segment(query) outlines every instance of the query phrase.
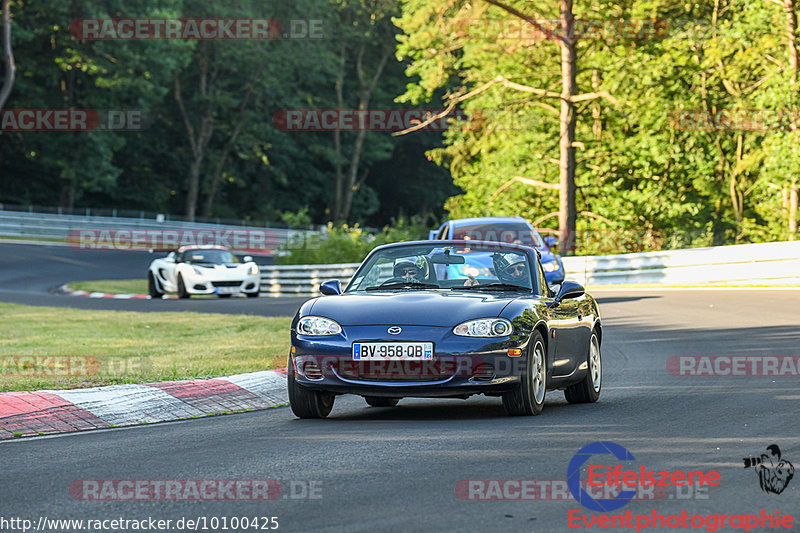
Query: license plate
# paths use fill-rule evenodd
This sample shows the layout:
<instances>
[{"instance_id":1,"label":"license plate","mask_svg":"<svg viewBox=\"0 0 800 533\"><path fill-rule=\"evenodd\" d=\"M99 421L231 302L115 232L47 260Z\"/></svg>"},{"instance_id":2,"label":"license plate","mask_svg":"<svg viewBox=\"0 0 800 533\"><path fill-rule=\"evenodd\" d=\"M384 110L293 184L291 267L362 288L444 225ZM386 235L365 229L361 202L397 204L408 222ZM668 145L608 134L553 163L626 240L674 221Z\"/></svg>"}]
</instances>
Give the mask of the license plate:
<instances>
[{"instance_id":1,"label":"license plate","mask_svg":"<svg viewBox=\"0 0 800 533\"><path fill-rule=\"evenodd\" d=\"M429 342L416 342L394 343L378 342L380 343L359 343L357 342L353 344L353 360L433 360L433 343Z\"/></svg>"},{"instance_id":2,"label":"license plate","mask_svg":"<svg viewBox=\"0 0 800 533\"><path fill-rule=\"evenodd\" d=\"M240 291L240 287L217 287L216 289L216 293L219 294L235 294L239 292Z\"/></svg>"}]
</instances>

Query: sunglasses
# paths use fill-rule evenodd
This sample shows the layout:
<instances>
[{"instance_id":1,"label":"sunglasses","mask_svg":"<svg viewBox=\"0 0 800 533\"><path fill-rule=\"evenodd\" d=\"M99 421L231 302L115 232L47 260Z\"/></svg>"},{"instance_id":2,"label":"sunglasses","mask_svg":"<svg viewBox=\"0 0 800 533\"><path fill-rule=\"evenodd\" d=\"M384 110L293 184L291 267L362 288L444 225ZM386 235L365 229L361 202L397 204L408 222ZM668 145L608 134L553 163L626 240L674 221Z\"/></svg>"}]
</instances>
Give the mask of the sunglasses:
<instances>
[{"instance_id":1,"label":"sunglasses","mask_svg":"<svg viewBox=\"0 0 800 533\"><path fill-rule=\"evenodd\" d=\"M525 269L525 265L522 264L519 264L508 267L505 271L510 274L521 274L523 273Z\"/></svg>"}]
</instances>

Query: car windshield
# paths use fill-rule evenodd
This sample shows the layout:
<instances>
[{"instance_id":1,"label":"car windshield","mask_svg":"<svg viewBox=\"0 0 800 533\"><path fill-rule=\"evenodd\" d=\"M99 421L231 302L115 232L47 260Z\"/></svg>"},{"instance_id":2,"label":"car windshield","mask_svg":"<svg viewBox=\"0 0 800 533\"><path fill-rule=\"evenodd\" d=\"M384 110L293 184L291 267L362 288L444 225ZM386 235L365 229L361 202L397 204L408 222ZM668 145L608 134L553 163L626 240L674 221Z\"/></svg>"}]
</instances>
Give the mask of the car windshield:
<instances>
[{"instance_id":1,"label":"car windshield","mask_svg":"<svg viewBox=\"0 0 800 533\"><path fill-rule=\"evenodd\" d=\"M433 245L426 244L394 246L378 251L368 258L345 292L354 292L384 290L419 290L423 289L509 291L519 290L532 291L534 286L531 276L532 269L528 255L522 250L511 247L488 245L449 244Z\"/></svg>"},{"instance_id":2,"label":"car windshield","mask_svg":"<svg viewBox=\"0 0 800 533\"><path fill-rule=\"evenodd\" d=\"M227 250L205 249L201 249L199 250L188 250L183 253L183 261L187 263L200 264L238 264L239 262L236 256Z\"/></svg>"},{"instance_id":3,"label":"car windshield","mask_svg":"<svg viewBox=\"0 0 800 533\"><path fill-rule=\"evenodd\" d=\"M531 229L527 224L519 222L511 222L505 223L502 222L498 223L487 223L456 226L453 231L453 240L476 240L520 244L540 248L545 246L540 235L536 231Z\"/></svg>"}]
</instances>

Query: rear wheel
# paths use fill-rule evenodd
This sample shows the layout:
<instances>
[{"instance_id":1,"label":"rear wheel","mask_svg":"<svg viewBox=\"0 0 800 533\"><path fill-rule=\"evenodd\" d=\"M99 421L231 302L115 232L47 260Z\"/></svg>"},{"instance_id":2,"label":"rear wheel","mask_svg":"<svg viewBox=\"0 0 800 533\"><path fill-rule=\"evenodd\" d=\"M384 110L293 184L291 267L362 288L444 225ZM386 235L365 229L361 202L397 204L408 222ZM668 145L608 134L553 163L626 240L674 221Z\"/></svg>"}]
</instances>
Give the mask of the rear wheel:
<instances>
[{"instance_id":1,"label":"rear wheel","mask_svg":"<svg viewBox=\"0 0 800 533\"><path fill-rule=\"evenodd\" d=\"M587 363L588 367L586 376L582 381L566 388L564 392L566 398L569 403L592 403L597 401L600 394L602 383L602 364L599 340L594 330L591 335L590 346L587 356Z\"/></svg>"},{"instance_id":2,"label":"rear wheel","mask_svg":"<svg viewBox=\"0 0 800 533\"><path fill-rule=\"evenodd\" d=\"M153 273L149 271L148 276L148 293L151 298L159 298L164 295L159 289L155 280Z\"/></svg>"},{"instance_id":3,"label":"rear wheel","mask_svg":"<svg viewBox=\"0 0 800 533\"><path fill-rule=\"evenodd\" d=\"M187 291L183 279L180 274L178 277L177 289L178 297L182 299L190 298L190 294Z\"/></svg>"},{"instance_id":4,"label":"rear wheel","mask_svg":"<svg viewBox=\"0 0 800 533\"><path fill-rule=\"evenodd\" d=\"M299 418L324 418L328 416L332 409L335 397L332 393L311 390L303 387L296 382L293 365L291 360L288 367L288 395L292 412Z\"/></svg>"},{"instance_id":5,"label":"rear wheel","mask_svg":"<svg viewBox=\"0 0 800 533\"><path fill-rule=\"evenodd\" d=\"M513 390L503 395L503 404L508 414L513 416L536 415L540 414L543 408L546 391L546 352L543 338L540 332L536 331L532 336L531 343L528 353L524 372L517 387Z\"/></svg>"},{"instance_id":6,"label":"rear wheel","mask_svg":"<svg viewBox=\"0 0 800 533\"><path fill-rule=\"evenodd\" d=\"M367 404L373 407L393 407L397 405L399 401L399 398L378 397L370 396L365 396L364 398Z\"/></svg>"}]
</instances>

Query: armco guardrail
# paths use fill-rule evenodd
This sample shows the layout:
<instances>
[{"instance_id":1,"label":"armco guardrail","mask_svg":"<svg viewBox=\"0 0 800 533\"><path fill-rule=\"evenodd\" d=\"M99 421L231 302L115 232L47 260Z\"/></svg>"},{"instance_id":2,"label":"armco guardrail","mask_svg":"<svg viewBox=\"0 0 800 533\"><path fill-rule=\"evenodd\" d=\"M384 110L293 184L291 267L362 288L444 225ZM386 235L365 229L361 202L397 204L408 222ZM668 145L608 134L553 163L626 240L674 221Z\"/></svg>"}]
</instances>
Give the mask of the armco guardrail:
<instances>
[{"instance_id":1,"label":"armco guardrail","mask_svg":"<svg viewBox=\"0 0 800 533\"><path fill-rule=\"evenodd\" d=\"M776 284L800 284L800 241L752 244L603 256L568 257L563 260L567 277L586 285L639 284L667 284L726 283L769 285Z\"/></svg>"},{"instance_id":2,"label":"armco guardrail","mask_svg":"<svg viewBox=\"0 0 800 533\"><path fill-rule=\"evenodd\" d=\"M131 218L96 216L66 215L9 211L0 210L0 236L58 240L65 242L70 231L106 229L169 230L217 230L224 229L268 230L275 235L278 245L297 235L310 232L309 231L239 225L234 226L203 223L165 220L161 221L150 218Z\"/></svg>"},{"instance_id":3,"label":"armco guardrail","mask_svg":"<svg viewBox=\"0 0 800 533\"><path fill-rule=\"evenodd\" d=\"M261 296L268 296L279 297L283 296L310 297L319 295L318 289L321 282L333 279L339 279L343 286L348 282L360 264L344 264L261 266Z\"/></svg>"},{"instance_id":4,"label":"armco guardrail","mask_svg":"<svg viewBox=\"0 0 800 533\"><path fill-rule=\"evenodd\" d=\"M800 284L800 242L780 242L774 243L739 245L602 256L567 257L563 259L567 279L574 280L585 285L665 284L729 283L767 285L780 284ZM348 282L360 264L349 264L268 266L262 267L262 294L266 296L297 296L310 297L317 296L320 282L337 278L344 284Z\"/></svg>"}]
</instances>

